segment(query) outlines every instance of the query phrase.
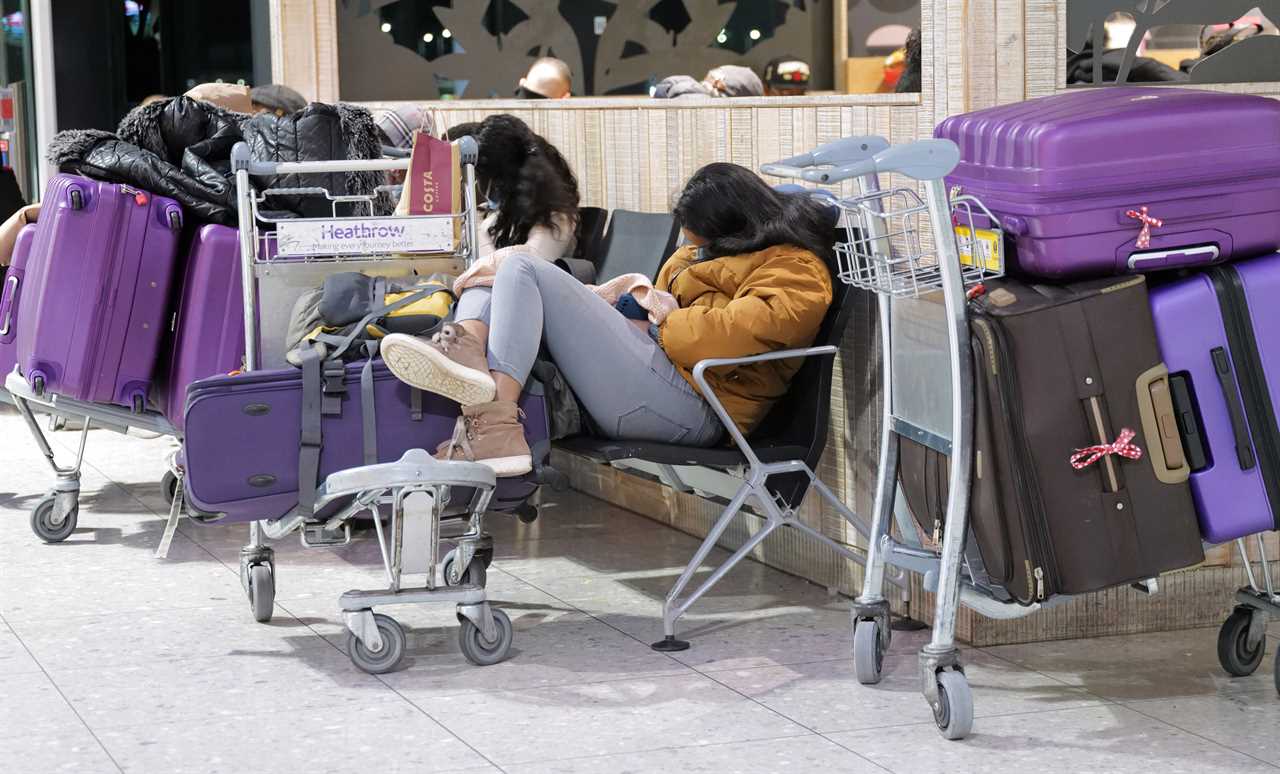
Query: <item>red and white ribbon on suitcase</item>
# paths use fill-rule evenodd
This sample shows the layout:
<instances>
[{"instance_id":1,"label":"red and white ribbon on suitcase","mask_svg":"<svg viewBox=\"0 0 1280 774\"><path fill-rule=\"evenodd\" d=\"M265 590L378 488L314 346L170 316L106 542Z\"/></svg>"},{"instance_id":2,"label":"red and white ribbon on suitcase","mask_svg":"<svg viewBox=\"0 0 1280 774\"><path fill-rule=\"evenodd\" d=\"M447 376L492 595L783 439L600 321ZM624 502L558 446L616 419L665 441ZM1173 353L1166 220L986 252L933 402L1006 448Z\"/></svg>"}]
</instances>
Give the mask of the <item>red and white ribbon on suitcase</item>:
<instances>
[{"instance_id":1,"label":"red and white ribbon on suitcase","mask_svg":"<svg viewBox=\"0 0 1280 774\"><path fill-rule=\"evenodd\" d=\"M1134 246L1138 249L1147 249L1150 245L1151 229L1161 227L1163 224L1162 220L1149 215L1148 206L1144 205L1137 210L1129 210L1125 213L1127 217L1140 221L1142 226Z\"/></svg>"},{"instance_id":2,"label":"red and white ribbon on suitcase","mask_svg":"<svg viewBox=\"0 0 1280 774\"><path fill-rule=\"evenodd\" d=\"M1137 434L1131 429L1123 427L1115 442L1108 444L1103 444L1077 449L1069 460L1072 467L1077 470L1085 468L1110 454L1115 454L1133 460L1141 459L1143 453L1142 449L1131 442Z\"/></svg>"}]
</instances>

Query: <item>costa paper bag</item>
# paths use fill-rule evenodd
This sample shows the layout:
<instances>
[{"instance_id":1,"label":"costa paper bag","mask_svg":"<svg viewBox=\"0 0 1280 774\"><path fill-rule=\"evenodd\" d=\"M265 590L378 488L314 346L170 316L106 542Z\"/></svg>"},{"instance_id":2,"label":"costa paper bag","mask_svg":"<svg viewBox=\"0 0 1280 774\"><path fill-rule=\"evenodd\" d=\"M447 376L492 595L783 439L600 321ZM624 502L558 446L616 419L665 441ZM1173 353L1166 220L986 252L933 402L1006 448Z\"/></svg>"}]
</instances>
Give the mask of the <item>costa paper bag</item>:
<instances>
[{"instance_id":1,"label":"costa paper bag","mask_svg":"<svg viewBox=\"0 0 1280 774\"><path fill-rule=\"evenodd\" d=\"M461 176L459 152L456 146L422 131L415 131L409 168L396 215L439 215L461 212L463 208L461 192ZM461 221L455 221L455 241L461 236Z\"/></svg>"}]
</instances>

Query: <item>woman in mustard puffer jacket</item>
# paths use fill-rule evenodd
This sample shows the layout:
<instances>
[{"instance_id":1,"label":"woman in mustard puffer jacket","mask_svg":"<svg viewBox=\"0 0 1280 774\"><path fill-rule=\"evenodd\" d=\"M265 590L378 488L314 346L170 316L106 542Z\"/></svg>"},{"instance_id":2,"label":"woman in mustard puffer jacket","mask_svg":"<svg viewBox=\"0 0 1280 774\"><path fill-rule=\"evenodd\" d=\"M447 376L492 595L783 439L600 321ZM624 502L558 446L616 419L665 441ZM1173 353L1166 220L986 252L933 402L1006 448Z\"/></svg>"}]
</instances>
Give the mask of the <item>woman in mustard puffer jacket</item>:
<instances>
[{"instance_id":1,"label":"woman in mustard puffer jacket","mask_svg":"<svg viewBox=\"0 0 1280 774\"><path fill-rule=\"evenodd\" d=\"M692 381L692 369L701 359L745 356L811 345L831 303L833 214L808 196L777 193L747 168L719 162L698 170L686 185L673 211L689 243L670 257L660 273L656 289L668 293L663 318L633 319L553 264L534 256L510 255L498 267L491 287L472 287L461 293L456 320L429 339L394 334L384 339L380 349L388 368L407 384L457 400L463 408L457 431L439 454L487 463L501 476L522 475L532 466L516 402L542 343L598 427L612 438L707 446L720 442L725 430ZM735 423L748 434L783 394L800 363L786 360L710 370L707 381Z\"/></svg>"}]
</instances>

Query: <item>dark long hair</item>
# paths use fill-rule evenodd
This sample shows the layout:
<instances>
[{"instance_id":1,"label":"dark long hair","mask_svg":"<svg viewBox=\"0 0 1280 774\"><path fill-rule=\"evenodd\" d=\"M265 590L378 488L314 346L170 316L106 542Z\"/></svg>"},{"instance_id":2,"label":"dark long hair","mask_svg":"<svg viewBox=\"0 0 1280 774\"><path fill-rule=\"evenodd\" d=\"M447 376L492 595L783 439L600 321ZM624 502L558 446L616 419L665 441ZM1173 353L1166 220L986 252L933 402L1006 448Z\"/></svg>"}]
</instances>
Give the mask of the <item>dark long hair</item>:
<instances>
[{"instance_id":1,"label":"dark long hair","mask_svg":"<svg viewBox=\"0 0 1280 774\"><path fill-rule=\"evenodd\" d=\"M532 227L540 225L555 229L554 214L567 216L571 230L577 228L579 192L576 178L563 157L555 147L534 132L521 120L511 115L499 114L484 118L474 135L479 145L479 159L476 169L479 191L498 202L497 222L488 230L495 246L500 248L527 242Z\"/></svg>"},{"instance_id":2,"label":"dark long hair","mask_svg":"<svg viewBox=\"0 0 1280 774\"><path fill-rule=\"evenodd\" d=\"M702 167L690 178L672 211L680 225L692 234L706 239L705 252L708 257L746 254L785 244L794 245L811 251L830 266L834 261L834 229L836 218L830 207L817 202L805 194L786 194L777 192L750 170L736 164L717 162Z\"/></svg>"}]
</instances>

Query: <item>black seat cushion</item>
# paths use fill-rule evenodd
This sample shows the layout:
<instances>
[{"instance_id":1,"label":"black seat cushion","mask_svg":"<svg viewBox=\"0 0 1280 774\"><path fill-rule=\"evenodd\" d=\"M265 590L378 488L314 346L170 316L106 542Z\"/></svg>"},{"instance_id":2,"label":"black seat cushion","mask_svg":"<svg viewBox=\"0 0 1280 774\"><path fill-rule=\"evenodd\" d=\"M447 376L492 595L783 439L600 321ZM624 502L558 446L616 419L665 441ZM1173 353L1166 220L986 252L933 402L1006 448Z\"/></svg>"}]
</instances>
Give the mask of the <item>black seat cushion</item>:
<instances>
[{"instance_id":1,"label":"black seat cushion","mask_svg":"<svg viewBox=\"0 0 1280 774\"><path fill-rule=\"evenodd\" d=\"M611 215L602 248L602 256L597 264L596 283L603 283L623 274L638 273L651 279L655 278L661 265L674 249L679 230L673 216L668 213L643 213L616 209Z\"/></svg>"},{"instance_id":2,"label":"black seat cushion","mask_svg":"<svg viewBox=\"0 0 1280 774\"><path fill-rule=\"evenodd\" d=\"M557 447L600 462L611 462L629 459L638 459L661 464L699 466L724 469L747 464L745 457L734 446L721 446L703 448L653 442L624 440L612 440L580 436L556 442ZM763 462L775 462L793 459L803 459L807 451L802 447L753 439L752 447Z\"/></svg>"}]
</instances>

